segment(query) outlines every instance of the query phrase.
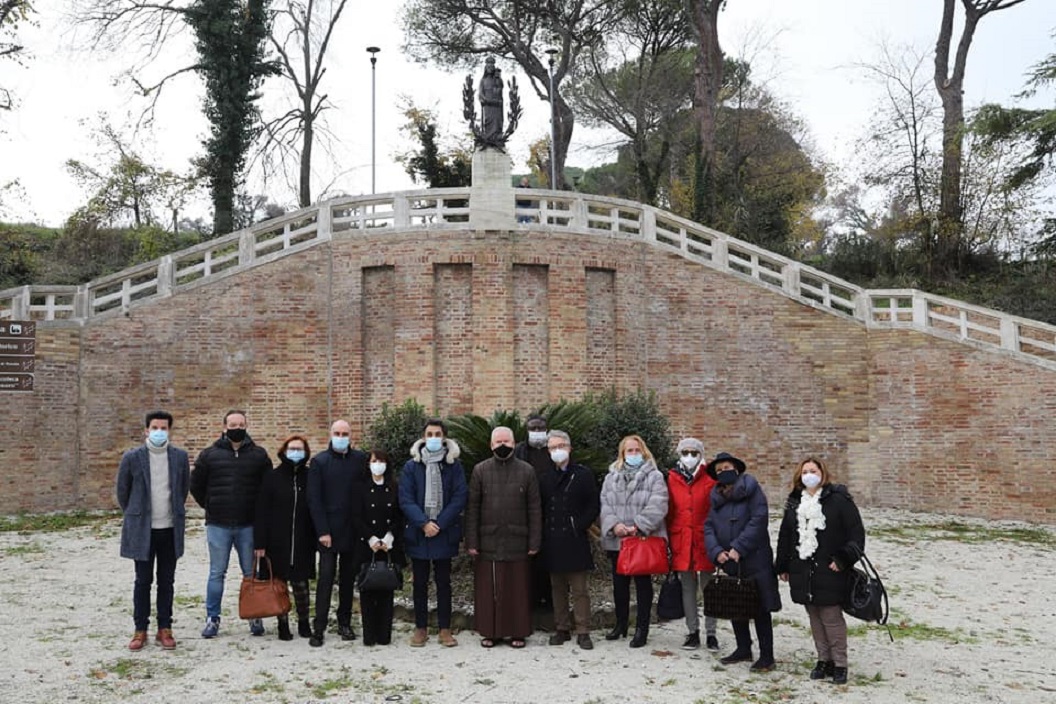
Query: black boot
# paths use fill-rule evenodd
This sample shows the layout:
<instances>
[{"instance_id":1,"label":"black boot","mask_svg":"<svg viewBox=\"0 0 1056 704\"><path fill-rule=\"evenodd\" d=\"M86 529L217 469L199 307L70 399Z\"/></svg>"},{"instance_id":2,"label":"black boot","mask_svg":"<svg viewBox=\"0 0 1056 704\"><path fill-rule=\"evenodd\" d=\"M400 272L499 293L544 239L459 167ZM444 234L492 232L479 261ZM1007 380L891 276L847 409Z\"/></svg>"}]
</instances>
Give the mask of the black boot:
<instances>
[{"instance_id":1,"label":"black boot","mask_svg":"<svg viewBox=\"0 0 1056 704\"><path fill-rule=\"evenodd\" d=\"M338 633L342 640L347 641L355 640L357 636L355 632L350 624L339 624L338 629Z\"/></svg>"},{"instance_id":2,"label":"black boot","mask_svg":"<svg viewBox=\"0 0 1056 704\"><path fill-rule=\"evenodd\" d=\"M289 620L287 615L278 616L278 639L285 641L289 641L293 639L293 636L290 627Z\"/></svg>"},{"instance_id":3,"label":"black boot","mask_svg":"<svg viewBox=\"0 0 1056 704\"><path fill-rule=\"evenodd\" d=\"M810 675L810 680L816 680L825 679L833 676L835 667L834 662L830 660L826 661L818 660Z\"/></svg>"},{"instance_id":4,"label":"black boot","mask_svg":"<svg viewBox=\"0 0 1056 704\"><path fill-rule=\"evenodd\" d=\"M701 644L699 631L695 631L688 634L681 648L684 650L694 650L699 649Z\"/></svg>"},{"instance_id":5,"label":"black boot","mask_svg":"<svg viewBox=\"0 0 1056 704\"><path fill-rule=\"evenodd\" d=\"M298 620L298 633L301 638L310 638L312 635L312 630L310 622L307 620Z\"/></svg>"},{"instance_id":6,"label":"black boot","mask_svg":"<svg viewBox=\"0 0 1056 704\"><path fill-rule=\"evenodd\" d=\"M632 639L629 645L632 648L638 648L643 647L647 643L649 631L648 627L643 628L638 626L635 631Z\"/></svg>"},{"instance_id":7,"label":"black boot","mask_svg":"<svg viewBox=\"0 0 1056 704\"><path fill-rule=\"evenodd\" d=\"M628 625L626 621L621 622L617 621L616 625L610 632L605 635L605 639L610 641L619 639L627 636L628 630Z\"/></svg>"},{"instance_id":8,"label":"black boot","mask_svg":"<svg viewBox=\"0 0 1056 704\"><path fill-rule=\"evenodd\" d=\"M295 608L298 624L298 633L301 638L310 638L312 635L312 627L309 614L310 608L310 595L308 581L295 581L290 584L294 599Z\"/></svg>"},{"instance_id":9,"label":"black boot","mask_svg":"<svg viewBox=\"0 0 1056 704\"><path fill-rule=\"evenodd\" d=\"M832 678L832 683L838 685L845 685L848 681L848 668L844 667L834 666Z\"/></svg>"},{"instance_id":10,"label":"black boot","mask_svg":"<svg viewBox=\"0 0 1056 704\"><path fill-rule=\"evenodd\" d=\"M325 634L321 631L317 631L311 635L309 642L310 647L320 647L324 644L325 640Z\"/></svg>"}]
</instances>

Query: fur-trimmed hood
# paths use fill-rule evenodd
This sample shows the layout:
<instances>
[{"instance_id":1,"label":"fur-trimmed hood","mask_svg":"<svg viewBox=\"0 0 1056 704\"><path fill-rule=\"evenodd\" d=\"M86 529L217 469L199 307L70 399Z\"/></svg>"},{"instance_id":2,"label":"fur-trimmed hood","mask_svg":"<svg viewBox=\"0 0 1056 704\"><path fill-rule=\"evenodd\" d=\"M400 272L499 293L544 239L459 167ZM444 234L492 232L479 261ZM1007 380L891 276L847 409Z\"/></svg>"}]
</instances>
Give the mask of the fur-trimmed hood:
<instances>
[{"instance_id":1,"label":"fur-trimmed hood","mask_svg":"<svg viewBox=\"0 0 1056 704\"><path fill-rule=\"evenodd\" d=\"M458 459L460 455L460 449L456 442L450 438L444 438L443 442L446 450L445 461L448 464L454 464ZM415 462L422 463L421 451L425 444L425 439L419 439L412 446L410 453L411 459Z\"/></svg>"}]
</instances>

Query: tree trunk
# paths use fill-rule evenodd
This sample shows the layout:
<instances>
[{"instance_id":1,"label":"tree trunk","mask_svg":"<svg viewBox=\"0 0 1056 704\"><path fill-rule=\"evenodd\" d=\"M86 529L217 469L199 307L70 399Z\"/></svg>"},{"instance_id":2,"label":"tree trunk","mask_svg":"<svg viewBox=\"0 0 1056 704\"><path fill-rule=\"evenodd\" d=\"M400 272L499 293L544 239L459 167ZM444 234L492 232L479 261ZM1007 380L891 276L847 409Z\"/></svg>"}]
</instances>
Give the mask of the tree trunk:
<instances>
[{"instance_id":1,"label":"tree trunk","mask_svg":"<svg viewBox=\"0 0 1056 704\"><path fill-rule=\"evenodd\" d=\"M555 87L556 103L554 132L556 136L554 154L556 165L556 183L550 186L556 190L563 190L567 188L564 173L564 168L573 132L575 119L573 111L558 92L555 80Z\"/></svg>"},{"instance_id":2,"label":"tree trunk","mask_svg":"<svg viewBox=\"0 0 1056 704\"><path fill-rule=\"evenodd\" d=\"M713 221L715 214L715 190L714 185L716 117L723 76L723 56L718 37L717 14L726 0L693 0L691 4L693 30L698 43L695 70L695 93L694 100L697 118L699 145L697 158L696 177L699 181L695 186L694 219L705 224Z\"/></svg>"},{"instance_id":3,"label":"tree trunk","mask_svg":"<svg viewBox=\"0 0 1056 704\"><path fill-rule=\"evenodd\" d=\"M299 201L300 207L305 208L312 204L310 179L311 179L311 165L314 134L314 118L311 112L306 112L302 140L302 146L300 164L299 187Z\"/></svg>"}]
</instances>

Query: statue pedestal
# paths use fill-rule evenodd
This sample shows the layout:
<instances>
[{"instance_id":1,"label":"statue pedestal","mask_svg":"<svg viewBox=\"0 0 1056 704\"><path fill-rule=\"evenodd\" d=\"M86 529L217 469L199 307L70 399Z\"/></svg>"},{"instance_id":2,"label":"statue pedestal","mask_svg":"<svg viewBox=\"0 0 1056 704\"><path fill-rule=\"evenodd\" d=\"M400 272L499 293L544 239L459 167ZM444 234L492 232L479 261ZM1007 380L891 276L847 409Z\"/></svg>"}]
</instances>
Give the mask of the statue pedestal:
<instances>
[{"instance_id":1,"label":"statue pedestal","mask_svg":"<svg viewBox=\"0 0 1056 704\"><path fill-rule=\"evenodd\" d=\"M470 198L470 227L474 229L491 230L506 230L514 228L516 223L514 190L511 179L512 171L512 162L508 155L496 149L484 149L474 151L472 162L472 182Z\"/></svg>"}]
</instances>

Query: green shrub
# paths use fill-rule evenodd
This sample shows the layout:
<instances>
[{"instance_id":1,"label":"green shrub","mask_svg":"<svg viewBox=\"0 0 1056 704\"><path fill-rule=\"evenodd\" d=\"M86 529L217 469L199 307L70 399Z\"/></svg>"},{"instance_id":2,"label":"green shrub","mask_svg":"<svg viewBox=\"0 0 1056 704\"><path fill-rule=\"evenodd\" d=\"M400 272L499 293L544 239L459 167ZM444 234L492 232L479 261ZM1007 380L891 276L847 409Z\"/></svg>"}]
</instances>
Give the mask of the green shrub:
<instances>
[{"instance_id":1,"label":"green shrub","mask_svg":"<svg viewBox=\"0 0 1056 704\"><path fill-rule=\"evenodd\" d=\"M659 409L655 393L640 390L625 396L618 396L614 389L598 394L589 394L583 401L595 408L596 420L591 430L583 438L582 443L585 447L603 454L609 464L616 459L620 440L627 435L635 434L640 435L653 454L659 468L665 469L674 463L674 444L668 420ZM595 467L595 472L603 475L607 469L607 465L601 468Z\"/></svg>"},{"instance_id":2,"label":"green shrub","mask_svg":"<svg viewBox=\"0 0 1056 704\"><path fill-rule=\"evenodd\" d=\"M415 441L422 437L424 425L429 417L424 407L415 399L408 399L398 406L391 406L384 404L378 417L371 423L364 438L363 449L368 452L374 449L386 450L390 457L390 464L398 473L410 457L410 450Z\"/></svg>"}]
</instances>

